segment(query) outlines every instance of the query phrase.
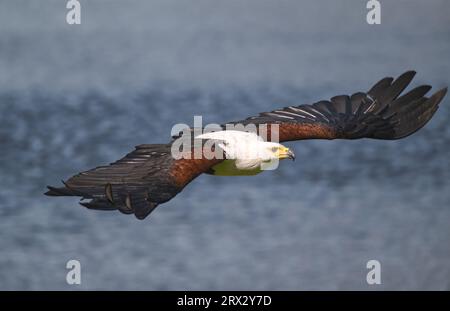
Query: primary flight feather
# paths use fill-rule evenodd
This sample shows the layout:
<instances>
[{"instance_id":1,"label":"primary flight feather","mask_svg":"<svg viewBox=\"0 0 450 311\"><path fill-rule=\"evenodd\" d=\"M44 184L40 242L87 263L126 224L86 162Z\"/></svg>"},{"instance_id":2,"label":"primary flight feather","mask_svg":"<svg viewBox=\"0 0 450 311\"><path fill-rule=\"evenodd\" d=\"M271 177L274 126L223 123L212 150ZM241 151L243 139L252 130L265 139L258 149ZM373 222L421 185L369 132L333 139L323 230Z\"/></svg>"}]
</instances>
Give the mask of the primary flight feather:
<instances>
[{"instance_id":1,"label":"primary flight feather","mask_svg":"<svg viewBox=\"0 0 450 311\"><path fill-rule=\"evenodd\" d=\"M159 204L169 201L191 181L202 173L231 176L259 174L265 165L273 160L295 158L294 153L279 142L310 139L350 139L369 138L391 140L403 138L412 134L424 126L432 117L447 92L447 88L441 89L429 97L425 96L432 87L427 85L419 86L400 96L415 75L415 71L408 71L395 79L388 77L381 80L366 92L359 92L350 96L344 95L336 96L327 101L321 101L308 105L291 106L260 114L240 121L226 123L233 125L254 125L258 134L264 127L270 140L275 128L278 142L266 141L256 134L239 131L228 131L224 124L221 131L194 136L203 141L208 139L218 142L214 145L220 151L221 157L197 157L174 158L171 151L174 140L167 144L150 144L137 146L135 150L116 162L77 174L64 182L64 187L59 188L48 186L48 190L45 194L51 196L78 196L87 201L79 202L85 207L98 210L117 210L126 214L133 214L139 219L146 218ZM194 156L197 147L193 146L186 151Z\"/></svg>"}]
</instances>

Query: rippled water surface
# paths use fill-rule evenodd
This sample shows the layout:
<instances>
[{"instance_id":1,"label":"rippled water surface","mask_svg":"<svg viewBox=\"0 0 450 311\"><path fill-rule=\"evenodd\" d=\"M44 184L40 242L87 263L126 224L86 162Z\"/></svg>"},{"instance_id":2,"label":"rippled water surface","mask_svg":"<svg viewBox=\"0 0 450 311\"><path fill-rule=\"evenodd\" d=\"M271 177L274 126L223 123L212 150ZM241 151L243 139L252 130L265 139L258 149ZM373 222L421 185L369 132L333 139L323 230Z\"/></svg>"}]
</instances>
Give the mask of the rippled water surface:
<instances>
[{"instance_id":1,"label":"rippled water surface","mask_svg":"<svg viewBox=\"0 0 450 311\"><path fill-rule=\"evenodd\" d=\"M401 141L306 141L288 144L296 151L297 162L283 162L278 170L250 178L199 177L173 200L159 207L144 222L113 212L93 212L79 206L75 198L49 198L42 195L47 184L56 185L74 173L118 159L138 144L168 142L171 127L177 122L192 123L194 115L202 115L205 123L235 120L260 112L288 105L308 103L340 94L367 90L377 79L412 69L419 71L414 84L429 83L439 88L450 84L450 3L444 0L383 2L381 26L365 24L365 1L189 1L82 1L82 25L70 26L65 23L65 6L58 1L0 1L0 289L164 289L195 290L210 289L450 289L450 134L448 97L429 125L415 135ZM382 264L382 285L374 288L366 284L366 261L377 258ZM67 260L78 259L82 266L82 285L75 287L65 284Z\"/></svg>"}]
</instances>

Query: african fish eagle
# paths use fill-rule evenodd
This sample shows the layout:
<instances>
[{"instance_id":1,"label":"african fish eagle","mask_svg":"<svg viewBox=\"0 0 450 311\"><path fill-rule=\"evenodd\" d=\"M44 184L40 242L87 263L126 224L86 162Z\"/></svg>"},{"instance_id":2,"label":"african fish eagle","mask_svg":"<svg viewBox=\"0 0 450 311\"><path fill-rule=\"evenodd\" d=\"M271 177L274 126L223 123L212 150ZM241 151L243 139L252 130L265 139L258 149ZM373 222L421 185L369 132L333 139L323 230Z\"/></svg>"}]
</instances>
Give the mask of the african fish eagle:
<instances>
[{"instance_id":1,"label":"african fish eagle","mask_svg":"<svg viewBox=\"0 0 450 311\"><path fill-rule=\"evenodd\" d=\"M252 175L260 173L264 164L275 159L294 159L294 153L280 142L308 139L354 139L367 138L393 140L409 136L424 126L432 117L446 93L448 88L443 88L429 97L425 96L432 87L428 85L421 85L400 96L415 75L415 71L408 71L395 79L387 77L379 81L367 92L357 92L350 96L342 95L308 105L290 106L227 124L255 125L258 132L263 126L277 129L278 142L264 141L258 134L241 131L227 131L224 125L221 131L203 134L193 138L202 140L209 139L217 141L217 149L224 153L222 157L185 157L177 159L172 156L171 150L174 140L166 144L146 144L137 146L135 150L116 162L80 173L63 182L65 186L59 188L48 186L48 190L45 194L51 196L78 196L82 198L80 204L90 209L101 210L117 210L126 214L133 214L139 219L146 218L159 204L169 201L194 179L202 173L231 176L240 175ZM193 154L198 147L194 146L187 151ZM247 154L249 150L255 151L253 156Z\"/></svg>"}]
</instances>

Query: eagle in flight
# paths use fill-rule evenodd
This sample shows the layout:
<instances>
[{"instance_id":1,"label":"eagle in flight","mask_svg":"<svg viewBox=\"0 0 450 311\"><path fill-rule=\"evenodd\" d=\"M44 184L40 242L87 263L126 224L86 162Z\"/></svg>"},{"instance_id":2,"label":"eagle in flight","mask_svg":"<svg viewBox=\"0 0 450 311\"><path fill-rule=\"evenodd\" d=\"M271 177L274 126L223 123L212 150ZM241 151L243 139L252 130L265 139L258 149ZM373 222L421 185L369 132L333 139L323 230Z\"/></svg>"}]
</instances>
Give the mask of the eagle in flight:
<instances>
[{"instance_id":1,"label":"eagle in flight","mask_svg":"<svg viewBox=\"0 0 450 311\"><path fill-rule=\"evenodd\" d=\"M177 137L167 144L146 144L137 146L134 150L116 162L80 173L63 182L64 186L59 188L48 186L48 190L45 194L51 196L81 196L80 204L90 209L101 210L117 210L126 214L133 214L139 219L144 219L160 204L169 201L194 179L202 173L231 176L240 175L253 175L262 171L264 164L273 160L295 158L293 152L278 142L308 139L354 139L367 138L393 140L409 136L424 126L432 117L446 93L448 88L441 89L429 97L425 96L432 86L421 85L400 96L415 75L415 71L408 71L397 78L387 77L382 79L366 92L357 92L350 96L342 95L308 105L291 106L260 114L231 124L253 125L256 129L256 134L243 131L227 131L225 125L221 126L222 130L196 136L190 133L196 140L215 140L214 149L220 151L222 156L213 157L199 156L175 158L172 154L172 147ZM262 139L258 133L264 126L269 133L276 129L278 143ZM190 146L187 151L192 155L199 148L203 150L205 144L201 142L200 147ZM255 151L252 156L248 156L248 149Z\"/></svg>"}]
</instances>

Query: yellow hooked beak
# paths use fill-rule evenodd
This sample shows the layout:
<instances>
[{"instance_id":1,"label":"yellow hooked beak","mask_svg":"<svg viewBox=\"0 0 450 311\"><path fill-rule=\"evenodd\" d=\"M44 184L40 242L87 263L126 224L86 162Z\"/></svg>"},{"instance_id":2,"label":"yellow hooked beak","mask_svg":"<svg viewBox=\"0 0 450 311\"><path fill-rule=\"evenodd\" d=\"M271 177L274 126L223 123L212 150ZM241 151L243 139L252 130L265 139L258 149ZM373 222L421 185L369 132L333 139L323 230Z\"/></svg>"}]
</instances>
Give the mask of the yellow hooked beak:
<instances>
[{"instance_id":1,"label":"yellow hooked beak","mask_svg":"<svg viewBox=\"0 0 450 311\"><path fill-rule=\"evenodd\" d=\"M293 151L292 152L289 148L282 146L284 147L280 147L278 153L278 158L281 159L290 159L294 161L295 161L295 155Z\"/></svg>"}]
</instances>

